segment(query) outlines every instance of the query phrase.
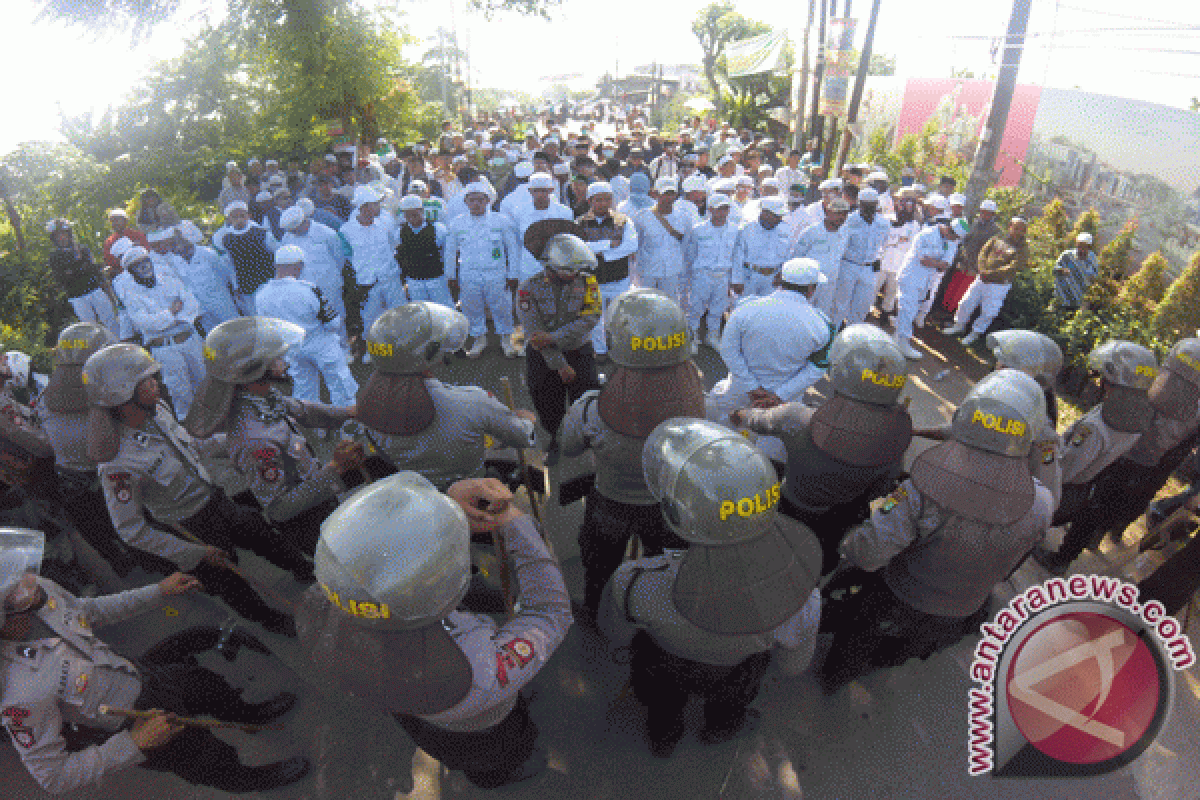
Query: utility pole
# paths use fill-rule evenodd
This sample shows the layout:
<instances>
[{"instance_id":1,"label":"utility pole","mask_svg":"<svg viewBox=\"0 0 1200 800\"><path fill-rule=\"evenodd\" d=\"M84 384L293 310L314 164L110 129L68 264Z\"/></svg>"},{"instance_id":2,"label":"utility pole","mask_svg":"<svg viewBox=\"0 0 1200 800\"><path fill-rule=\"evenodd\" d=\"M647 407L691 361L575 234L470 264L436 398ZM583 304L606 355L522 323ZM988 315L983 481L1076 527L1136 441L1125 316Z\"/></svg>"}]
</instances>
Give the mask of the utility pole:
<instances>
[{"instance_id":1,"label":"utility pole","mask_svg":"<svg viewBox=\"0 0 1200 800\"><path fill-rule=\"evenodd\" d=\"M810 123L808 127L808 136L817 140L816 145L811 154L819 158L821 146L821 139L823 131L823 119L819 114L821 86L824 73L826 48L827 0L816 0L820 9L818 28L818 44L816 65L814 72L813 93Z\"/></svg>"},{"instance_id":2,"label":"utility pole","mask_svg":"<svg viewBox=\"0 0 1200 800\"><path fill-rule=\"evenodd\" d=\"M798 78L793 73L793 133L791 147L798 149L803 147L805 139L806 120L807 88L810 77L809 62L809 44L815 13L815 0L808 0L808 12L803 37L801 52L801 67Z\"/></svg>"},{"instance_id":3,"label":"utility pole","mask_svg":"<svg viewBox=\"0 0 1200 800\"><path fill-rule=\"evenodd\" d=\"M850 126L857 122L857 115L861 102L872 53L873 41L881 0L873 0L872 10L862 48L854 86L849 104L846 125L837 159L837 167L839 171L847 155L851 139Z\"/></svg>"},{"instance_id":4,"label":"utility pole","mask_svg":"<svg viewBox=\"0 0 1200 800\"><path fill-rule=\"evenodd\" d=\"M997 77L989 116L980 137L965 194L968 202L966 212L970 218L975 214L987 188L992 184L995 178L994 167L1003 137L1010 110L1025 39L1032 0L1013 0L1002 60Z\"/></svg>"}]
</instances>

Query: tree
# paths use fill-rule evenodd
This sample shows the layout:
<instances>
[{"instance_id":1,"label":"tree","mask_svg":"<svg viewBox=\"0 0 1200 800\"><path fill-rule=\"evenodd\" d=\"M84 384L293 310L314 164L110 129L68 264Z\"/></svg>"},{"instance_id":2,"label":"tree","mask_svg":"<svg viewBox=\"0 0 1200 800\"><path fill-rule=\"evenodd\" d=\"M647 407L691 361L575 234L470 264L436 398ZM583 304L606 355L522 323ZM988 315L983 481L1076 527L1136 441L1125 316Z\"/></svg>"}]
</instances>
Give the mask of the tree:
<instances>
[{"instance_id":1,"label":"tree","mask_svg":"<svg viewBox=\"0 0 1200 800\"><path fill-rule=\"evenodd\" d=\"M1147 257L1139 270L1124 283L1118 294L1118 300L1130 307L1134 312L1145 318L1149 318L1163 299L1167 289L1165 274L1168 263L1161 251L1156 251Z\"/></svg>"},{"instance_id":2,"label":"tree","mask_svg":"<svg viewBox=\"0 0 1200 800\"><path fill-rule=\"evenodd\" d=\"M721 112L722 95L717 72L718 63L728 43L770 32L770 25L749 19L735 11L732 0L718 0L701 9L692 21L692 30L702 49L702 65L713 95Z\"/></svg>"},{"instance_id":3,"label":"tree","mask_svg":"<svg viewBox=\"0 0 1200 800\"><path fill-rule=\"evenodd\" d=\"M1171 285L1163 300L1159 305L1152 322L1153 327L1159 334L1172 340L1196 335L1196 331L1200 326L1200 251L1192 257L1189 265Z\"/></svg>"},{"instance_id":4,"label":"tree","mask_svg":"<svg viewBox=\"0 0 1200 800\"><path fill-rule=\"evenodd\" d=\"M1134 236L1137 230L1137 221L1129 221L1117 236L1100 251L1098 273L1097 277L1085 294L1084 308L1098 308L1106 306L1116 297L1120 287L1120 283L1128 272L1130 255L1132 250Z\"/></svg>"},{"instance_id":5,"label":"tree","mask_svg":"<svg viewBox=\"0 0 1200 800\"><path fill-rule=\"evenodd\" d=\"M872 53L868 67L868 76L894 76L896 73L896 56L882 53Z\"/></svg>"},{"instance_id":6,"label":"tree","mask_svg":"<svg viewBox=\"0 0 1200 800\"><path fill-rule=\"evenodd\" d=\"M1193 112L1200 112L1200 97L1193 96L1190 101L1189 110Z\"/></svg>"}]
</instances>

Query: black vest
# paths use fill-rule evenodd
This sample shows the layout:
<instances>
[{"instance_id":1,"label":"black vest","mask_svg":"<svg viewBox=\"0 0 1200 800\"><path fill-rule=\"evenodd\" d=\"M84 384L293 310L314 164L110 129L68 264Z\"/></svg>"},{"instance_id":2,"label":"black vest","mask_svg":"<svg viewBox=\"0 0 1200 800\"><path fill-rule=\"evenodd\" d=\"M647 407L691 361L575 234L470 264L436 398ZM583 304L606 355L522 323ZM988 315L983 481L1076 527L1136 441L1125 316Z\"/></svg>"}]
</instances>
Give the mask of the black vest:
<instances>
[{"instance_id":1,"label":"black vest","mask_svg":"<svg viewBox=\"0 0 1200 800\"><path fill-rule=\"evenodd\" d=\"M437 236L434 224L428 223L419 231L414 231L406 222L400 229L400 242L395 251L395 259L403 276L407 279L420 280L427 280L439 277L443 274L443 261L437 245Z\"/></svg>"},{"instance_id":2,"label":"black vest","mask_svg":"<svg viewBox=\"0 0 1200 800\"><path fill-rule=\"evenodd\" d=\"M230 231L224 238L224 245L232 260L240 292L247 296L253 295L262 284L273 278L275 273L274 256L265 244L267 232L263 227L252 226L245 232Z\"/></svg>"},{"instance_id":3,"label":"black vest","mask_svg":"<svg viewBox=\"0 0 1200 800\"><path fill-rule=\"evenodd\" d=\"M605 216L602 220L593 218L579 218L576 223L582 228L584 241L593 242L612 239L617 232L614 217L610 214ZM598 284L604 284L622 280L628 277L629 273L628 256L612 261L607 260L603 255L597 254L598 263L595 275ZM627 217L625 225L633 225L633 220Z\"/></svg>"}]
</instances>

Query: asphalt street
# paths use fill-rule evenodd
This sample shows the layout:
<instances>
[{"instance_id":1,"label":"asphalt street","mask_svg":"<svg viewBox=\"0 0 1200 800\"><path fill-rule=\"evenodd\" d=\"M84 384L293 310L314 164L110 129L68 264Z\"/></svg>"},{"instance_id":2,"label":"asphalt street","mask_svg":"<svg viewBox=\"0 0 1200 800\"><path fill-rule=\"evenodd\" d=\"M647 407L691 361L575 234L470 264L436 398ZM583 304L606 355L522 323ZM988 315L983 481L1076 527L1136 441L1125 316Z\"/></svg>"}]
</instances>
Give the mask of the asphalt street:
<instances>
[{"instance_id":1,"label":"asphalt street","mask_svg":"<svg viewBox=\"0 0 1200 800\"><path fill-rule=\"evenodd\" d=\"M287 688L302 698L279 732L220 734L240 746L245 762L256 764L303 752L314 761L314 773L302 783L261 795L282 800L370 800L506 797L575 800L639 800L917 798L1173 799L1200 797L1200 742L1197 734L1200 676L1196 669L1177 675L1174 709L1159 741L1131 766L1102 777L1060 781L974 778L967 775L967 673L975 636L930 659L869 676L826 698L810 676L786 677L773 665L757 704L763 716L759 729L735 741L710 748L695 740L699 708L692 708L692 730L669 761L653 759L641 738L641 710L626 690L627 654L609 652L602 640L576 627L532 686L532 712L549 755L550 769L532 781L492 793L477 790L459 773L447 772L413 745L392 719L312 679L295 642L266 633L252 623L241 623L271 647L272 656L244 651L232 665L210 652L201 661L227 676L253 702ZM906 391L916 426L947 422L954 406L985 369L935 334L927 338L956 359L931 351L915 366ZM99 632L125 654L139 654L162 637L196 624L218 624L230 614L219 601L203 596L176 600L158 612ZM132 769L68 796L90 800L175 799L215 800L233 795L187 785L172 776ZM458 359L437 371L445 382L478 384L502 397L500 377L510 377L520 406L530 408L522 360L505 360L494 336L486 355L478 361ZM560 508L552 495L545 507L546 531L577 599L582 590L576 535L582 516L582 502ZM1140 557L1124 543L1085 557L1078 571L1140 576L1162 555ZM3 800L40 800L48 796L28 777L11 747L0 747ZM248 553L242 561L250 575L289 602L303 590L288 576ZM1047 576L1039 567L1026 565L995 591L998 602ZM591 469L588 457L564 461L550 472L552 486ZM696 361L711 385L725 373L718 356L703 346ZM216 463L215 475L234 492L241 486L227 463ZM917 442L909 456L929 443ZM370 370L356 367L360 379Z\"/></svg>"}]
</instances>

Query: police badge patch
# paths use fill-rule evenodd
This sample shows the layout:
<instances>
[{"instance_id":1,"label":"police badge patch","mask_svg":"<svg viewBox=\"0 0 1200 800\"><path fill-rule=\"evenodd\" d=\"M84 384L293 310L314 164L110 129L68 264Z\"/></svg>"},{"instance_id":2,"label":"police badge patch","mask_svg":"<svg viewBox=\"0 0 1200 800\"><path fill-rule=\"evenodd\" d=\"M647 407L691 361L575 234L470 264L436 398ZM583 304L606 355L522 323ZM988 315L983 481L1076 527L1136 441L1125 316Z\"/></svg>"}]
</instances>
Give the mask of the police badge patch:
<instances>
[{"instance_id":1,"label":"police badge patch","mask_svg":"<svg viewBox=\"0 0 1200 800\"><path fill-rule=\"evenodd\" d=\"M890 513L907 495L906 489L898 488L886 498L880 507L881 513Z\"/></svg>"},{"instance_id":2,"label":"police badge patch","mask_svg":"<svg viewBox=\"0 0 1200 800\"><path fill-rule=\"evenodd\" d=\"M113 492L116 499L120 504L125 504L131 501L132 497L131 474L126 472L120 472L116 473L110 473L106 476L112 485Z\"/></svg>"},{"instance_id":3,"label":"police badge patch","mask_svg":"<svg viewBox=\"0 0 1200 800\"><path fill-rule=\"evenodd\" d=\"M15 706L11 706L4 709L0 714L15 743L26 749L32 748L35 743L33 730L24 723L31 716L31 712L27 709Z\"/></svg>"},{"instance_id":4,"label":"police badge patch","mask_svg":"<svg viewBox=\"0 0 1200 800\"><path fill-rule=\"evenodd\" d=\"M1092 434L1092 429L1086 425L1082 425L1077 429L1072 441L1072 446L1079 447L1085 443Z\"/></svg>"}]
</instances>

